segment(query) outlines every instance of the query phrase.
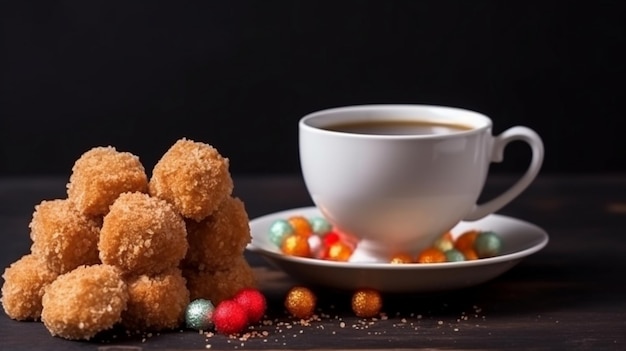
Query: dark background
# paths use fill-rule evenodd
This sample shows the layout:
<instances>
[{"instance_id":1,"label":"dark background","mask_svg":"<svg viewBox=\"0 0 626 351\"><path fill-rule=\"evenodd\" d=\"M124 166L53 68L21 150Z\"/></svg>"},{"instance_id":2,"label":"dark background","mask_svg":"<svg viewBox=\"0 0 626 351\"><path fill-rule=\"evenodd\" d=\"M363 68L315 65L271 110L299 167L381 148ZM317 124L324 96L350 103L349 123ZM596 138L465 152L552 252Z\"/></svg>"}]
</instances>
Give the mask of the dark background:
<instances>
[{"instance_id":1,"label":"dark background","mask_svg":"<svg viewBox=\"0 0 626 351\"><path fill-rule=\"evenodd\" d=\"M625 69L626 8L621 1L270 1L0 1L0 176L52 174L68 175L75 160L91 147L109 145L138 155L148 171L168 148L181 136L209 143L230 159L233 174L299 173L297 146L297 120L306 113L334 106L374 103L428 103L470 108L493 117L496 133L514 125L527 125L541 134L547 147L543 173L589 173L626 171L626 144L620 124L623 118ZM496 171L516 171L527 166L527 149L511 145L505 165L493 166Z\"/></svg>"}]
</instances>

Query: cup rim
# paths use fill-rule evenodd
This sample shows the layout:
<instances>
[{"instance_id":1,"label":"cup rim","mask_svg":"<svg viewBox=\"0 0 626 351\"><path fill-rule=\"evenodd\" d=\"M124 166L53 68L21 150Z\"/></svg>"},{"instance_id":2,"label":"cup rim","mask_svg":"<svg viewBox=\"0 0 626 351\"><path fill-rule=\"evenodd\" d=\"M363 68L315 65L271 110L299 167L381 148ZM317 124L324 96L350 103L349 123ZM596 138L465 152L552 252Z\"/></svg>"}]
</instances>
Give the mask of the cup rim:
<instances>
[{"instance_id":1,"label":"cup rim","mask_svg":"<svg viewBox=\"0 0 626 351\"><path fill-rule=\"evenodd\" d=\"M350 105L327 108L309 113L300 118L298 123L301 130L307 130L325 134L357 138L380 139L428 139L449 138L453 136L462 136L476 133L480 133L486 129L491 129L493 123L490 117L476 111L463 108L442 105L422 104L363 104L361 105ZM338 115L342 114L346 117L342 121L363 120L363 116L357 114L368 113L409 112L414 113L418 110L422 112L427 111L434 114L423 120L442 123L467 125L470 129L444 134L412 134L405 135L391 134L387 135L381 134L362 134L330 130L323 128L329 125L331 120L335 121ZM460 116L471 122L464 123L450 116L451 113ZM367 119L373 120L381 117L370 115ZM396 120L410 120L406 116Z\"/></svg>"}]
</instances>

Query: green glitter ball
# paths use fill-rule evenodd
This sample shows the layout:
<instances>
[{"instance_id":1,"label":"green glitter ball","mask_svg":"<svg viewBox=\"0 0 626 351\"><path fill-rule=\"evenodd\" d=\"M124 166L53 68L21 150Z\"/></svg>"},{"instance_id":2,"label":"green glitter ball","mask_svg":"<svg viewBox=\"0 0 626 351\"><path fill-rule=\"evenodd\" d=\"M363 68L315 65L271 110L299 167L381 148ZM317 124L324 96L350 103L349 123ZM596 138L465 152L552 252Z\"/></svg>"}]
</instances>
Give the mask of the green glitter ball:
<instances>
[{"instance_id":1,"label":"green glitter ball","mask_svg":"<svg viewBox=\"0 0 626 351\"><path fill-rule=\"evenodd\" d=\"M322 217L313 217L309 219L309 222L314 233L322 236L330 231L332 228L331 224L324 218Z\"/></svg>"},{"instance_id":2,"label":"green glitter ball","mask_svg":"<svg viewBox=\"0 0 626 351\"><path fill-rule=\"evenodd\" d=\"M465 261L465 257L462 252L456 249L449 249L444 252L444 253L446 257L446 262L454 262Z\"/></svg>"},{"instance_id":3,"label":"green glitter ball","mask_svg":"<svg viewBox=\"0 0 626 351\"><path fill-rule=\"evenodd\" d=\"M215 308L210 300L202 299L197 299L188 304L186 309L185 318L187 328L198 330L207 330L211 329L214 325L212 319L213 312Z\"/></svg>"},{"instance_id":4,"label":"green glitter ball","mask_svg":"<svg viewBox=\"0 0 626 351\"><path fill-rule=\"evenodd\" d=\"M279 219L274 221L271 225L269 229L269 240L274 244L279 247L281 246L284 239L286 237L294 232L294 230L290 223L286 220L282 219Z\"/></svg>"},{"instance_id":5,"label":"green glitter ball","mask_svg":"<svg viewBox=\"0 0 626 351\"><path fill-rule=\"evenodd\" d=\"M486 232L481 232L477 235L474 243L474 247L475 251L479 258L485 258L497 256L500 252L502 244L501 238L494 232L490 231L484 231Z\"/></svg>"}]
</instances>

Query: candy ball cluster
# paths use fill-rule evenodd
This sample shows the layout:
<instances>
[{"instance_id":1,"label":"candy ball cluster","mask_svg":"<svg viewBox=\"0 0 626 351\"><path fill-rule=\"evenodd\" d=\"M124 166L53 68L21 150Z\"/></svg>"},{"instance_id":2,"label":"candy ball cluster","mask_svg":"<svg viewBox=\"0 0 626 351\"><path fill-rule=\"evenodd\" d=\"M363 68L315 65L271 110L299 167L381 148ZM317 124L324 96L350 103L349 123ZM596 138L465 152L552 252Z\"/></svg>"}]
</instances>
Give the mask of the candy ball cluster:
<instances>
[{"instance_id":1,"label":"candy ball cluster","mask_svg":"<svg viewBox=\"0 0 626 351\"><path fill-rule=\"evenodd\" d=\"M307 218L303 216L295 215L284 219L278 219L271 223L269 230L269 240L279 248L281 252L287 255L344 262L349 260L358 242L355 238L335 230L323 217L315 217ZM399 252L392 255L388 262L392 264L457 262L497 256L501 252L502 240L498 234L492 231L467 230L455 238L451 232L446 233L438 238L428 247L415 255L405 252Z\"/></svg>"},{"instance_id":2,"label":"candy ball cluster","mask_svg":"<svg viewBox=\"0 0 626 351\"><path fill-rule=\"evenodd\" d=\"M172 145L155 165L149 178L138 157L128 152L121 152L111 146L91 148L75 161L67 186L67 198L44 200L36 206L30 224L31 251L5 269L3 276L2 303L5 313L14 320L41 320L52 335L68 339L90 339L100 332L119 324L131 331L157 331L175 328L182 324L190 300L205 299L216 303L232 297L240 289L257 285L253 273L242 254L251 238L246 211L242 201L232 196L233 184L229 171L229 161L210 145L183 138Z\"/></svg>"},{"instance_id":3,"label":"candy ball cluster","mask_svg":"<svg viewBox=\"0 0 626 351\"><path fill-rule=\"evenodd\" d=\"M196 299L189 304L186 311L186 327L198 330L209 330L213 328L218 332L224 334L232 334L239 333L250 324L256 323L260 321L264 315L267 307L266 300L263 294L258 290L254 288L241 288L232 298L221 301L218 305L214 307L211 301L203 299Z\"/></svg>"},{"instance_id":4,"label":"candy ball cluster","mask_svg":"<svg viewBox=\"0 0 626 351\"><path fill-rule=\"evenodd\" d=\"M481 259L496 256L500 253L502 245L502 241L499 235L492 231L469 230L462 233L455 239L453 235L449 232L444 234L435 241L432 246L419 253L415 261L418 263L429 263L452 262Z\"/></svg>"},{"instance_id":5,"label":"candy ball cluster","mask_svg":"<svg viewBox=\"0 0 626 351\"><path fill-rule=\"evenodd\" d=\"M285 219L277 219L271 225L269 229L269 238L271 242L278 246L283 253L294 256L314 258L337 261L347 261L351 256L355 246L355 241L344 234L334 230L332 226L322 217L314 217L308 218L296 215Z\"/></svg>"}]
</instances>

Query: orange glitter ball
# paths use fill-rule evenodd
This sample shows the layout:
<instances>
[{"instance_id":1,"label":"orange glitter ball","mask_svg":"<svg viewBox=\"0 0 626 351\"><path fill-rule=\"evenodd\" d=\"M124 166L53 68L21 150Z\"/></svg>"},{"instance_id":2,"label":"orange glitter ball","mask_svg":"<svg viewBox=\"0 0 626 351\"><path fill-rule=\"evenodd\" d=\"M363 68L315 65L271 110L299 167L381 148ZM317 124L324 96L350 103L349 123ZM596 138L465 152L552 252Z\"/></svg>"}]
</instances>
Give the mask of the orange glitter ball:
<instances>
[{"instance_id":1,"label":"orange glitter ball","mask_svg":"<svg viewBox=\"0 0 626 351\"><path fill-rule=\"evenodd\" d=\"M311 235L313 231L309 221L306 217L302 216L292 216L287 219L287 221L293 228L295 234L301 235L307 237Z\"/></svg>"},{"instance_id":2,"label":"orange glitter ball","mask_svg":"<svg viewBox=\"0 0 626 351\"><path fill-rule=\"evenodd\" d=\"M295 234L291 234L284 239L281 245L281 250L284 254L293 256L304 257L311 257L312 255L311 249L307 237L301 235Z\"/></svg>"},{"instance_id":3,"label":"orange glitter ball","mask_svg":"<svg viewBox=\"0 0 626 351\"><path fill-rule=\"evenodd\" d=\"M411 263L413 262L413 258L409 254L405 253L400 253L393 255L390 259L390 263L393 264L404 264Z\"/></svg>"},{"instance_id":4,"label":"orange glitter ball","mask_svg":"<svg viewBox=\"0 0 626 351\"><path fill-rule=\"evenodd\" d=\"M466 260L476 260L479 258L476 252L473 248L469 248L465 250L459 250L464 256Z\"/></svg>"},{"instance_id":5,"label":"orange glitter ball","mask_svg":"<svg viewBox=\"0 0 626 351\"><path fill-rule=\"evenodd\" d=\"M368 288L358 290L353 294L351 302L353 312L355 313L357 317L365 318L369 318L374 317L379 314L382 306L382 299L381 294L377 291L373 289L366 289Z\"/></svg>"},{"instance_id":6,"label":"orange glitter ball","mask_svg":"<svg viewBox=\"0 0 626 351\"><path fill-rule=\"evenodd\" d=\"M352 254L353 250L351 246L342 241L338 241L328 246L326 254L325 259L333 261L339 261L344 262L348 261Z\"/></svg>"},{"instance_id":7,"label":"orange glitter ball","mask_svg":"<svg viewBox=\"0 0 626 351\"><path fill-rule=\"evenodd\" d=\"M294 286L287 293L284 305L288 312L292 314L294 317L304 319L310 318L313 314L317 303L317 299L314 293L308 288L300 286Z\"/></svg>"},{"instance_id":8,"label":"orange glitter ball","mask_svg":"<svg viewBox=\"0 0 626 351\"><path fill-rule=\"evenodd\" d=\"M419 263L437 263L446 262L446 257L443 251L433 247L429 247L431 248L427 248L420 252L416 260Z\"/></svg>"},{"instance_id":9,"label":"orange glitter ball","mask_svg":"<svg viewBox=\"0 0 626 351\"><path fill-rule=\"evenodd\" d=\"M457 249L462 252L464 252L467 250L473 250L475 240L479 232L475 230L471 230L465 232L459 236L456 240L454 245L456 249Z\"/></svg>"}]
</instances>

